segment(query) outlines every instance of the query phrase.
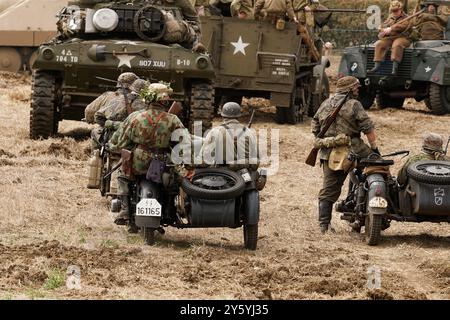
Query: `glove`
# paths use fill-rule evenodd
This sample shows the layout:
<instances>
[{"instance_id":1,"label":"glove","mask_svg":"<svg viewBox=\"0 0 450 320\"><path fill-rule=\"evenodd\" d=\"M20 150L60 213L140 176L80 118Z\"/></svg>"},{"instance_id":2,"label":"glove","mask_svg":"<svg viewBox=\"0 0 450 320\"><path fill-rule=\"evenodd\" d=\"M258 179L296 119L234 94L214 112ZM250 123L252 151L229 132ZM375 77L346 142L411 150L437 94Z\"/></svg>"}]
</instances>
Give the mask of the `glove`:
<instances>
[{"instance_id":1,"label":"glove","mask_svg":"<svg viewBox=\"0 0 450 320\"><path fill-rule=\"evenodd\" d=\"M378 148L378 147L374 149L371 149L373 153L374 153L381 156L381 154Z\"/></svg>"}]
</instances>

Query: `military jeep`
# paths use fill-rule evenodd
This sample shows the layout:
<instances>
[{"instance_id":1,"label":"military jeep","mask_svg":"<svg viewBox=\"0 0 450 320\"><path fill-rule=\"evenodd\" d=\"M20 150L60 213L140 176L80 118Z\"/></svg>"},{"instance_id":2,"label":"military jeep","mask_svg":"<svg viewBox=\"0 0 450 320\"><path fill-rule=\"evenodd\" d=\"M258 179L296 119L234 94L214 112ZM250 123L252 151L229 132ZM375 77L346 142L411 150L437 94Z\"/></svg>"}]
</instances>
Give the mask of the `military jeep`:
<instances>
[{"instance_id":1,"label":"military jeep","mask_svg":"<svg viewBox=\"0 0 450 320\"><path fill-rule=\"evenodd\" d=\"M108 90L116 90L116 84L107 80L116 79L121 72L133 71L139 76L150 80L171 82L174 90L173 98L184 103L184 109L182 119L189 126L196 120L203 120L203 129L210 128L213 115L213 91L214 68L208 55L195 53L179 44L164 43L163 38L166 28L164 11L169 12L176 18L183 19L181 11L178 7L153 5L143 0L131 1L74 0L59 13L58 34L53 40L40 46L38 56L34 65L30 122L30 138L46 138L57 133L59 120L81 120L84 116L84 108L99 95Z\"/></svg>"},{"instance_id":2,"label":"military jeep","mask_svg":"<svg viewBox=\"0 0 450 320\"><path fill-rule=\"evenodd\" d=\"M379 108L402 108L405 98L414 98L418 101L423 101L433 114L440 115L450 113L450 19L446 29L445 40L431 40L414 42L410 47L405 49L403 60L399 67L397 75L391 76L392 64L389 58L391 51L387 52L385 61L383 61L380 70L373 74L366 72L374 67L373 57L375 48L374 44L350 47L346 48L342 57L339 68L339 77L350 75L358 78L362 85L359 98L365 109L369 109L373 105L375 98Z\"/></svg>"}]
</instances>

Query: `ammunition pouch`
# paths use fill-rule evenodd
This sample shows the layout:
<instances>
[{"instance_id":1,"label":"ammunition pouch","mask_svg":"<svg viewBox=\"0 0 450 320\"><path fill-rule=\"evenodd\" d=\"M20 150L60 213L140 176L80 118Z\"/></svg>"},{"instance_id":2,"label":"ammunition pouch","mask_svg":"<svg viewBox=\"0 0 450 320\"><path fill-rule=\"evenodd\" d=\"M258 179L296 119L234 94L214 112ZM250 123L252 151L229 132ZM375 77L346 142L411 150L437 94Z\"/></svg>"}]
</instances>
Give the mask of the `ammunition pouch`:
<instances>
[{"instance_id":1,"label":"ammunition pouch","mask_svg":"<svg viewBox=\"0 0 450 320\"><path fill-rule=\"evenodd\" d=\"M133 159L133 152L129 150L123 149L121 150L122 168L122 173L127 177L131 179L133 175L132 163Z\"/></svg>"},{"instance_id":2,"label":"ammunition pouch","mask_svg":"<svg viewBox=\"0 0 450 320\"><path fill-rule=\"evenodd\" d=\"M354 166L354 162L352 160L351 161L349 156L350 152L350 147L347 145L340 145L342 146L334 147L332 150L329 157L328 164L329 168L334 171L339 171L341 170L345 172L349 172Z\"/></svg>"}]
</instances>

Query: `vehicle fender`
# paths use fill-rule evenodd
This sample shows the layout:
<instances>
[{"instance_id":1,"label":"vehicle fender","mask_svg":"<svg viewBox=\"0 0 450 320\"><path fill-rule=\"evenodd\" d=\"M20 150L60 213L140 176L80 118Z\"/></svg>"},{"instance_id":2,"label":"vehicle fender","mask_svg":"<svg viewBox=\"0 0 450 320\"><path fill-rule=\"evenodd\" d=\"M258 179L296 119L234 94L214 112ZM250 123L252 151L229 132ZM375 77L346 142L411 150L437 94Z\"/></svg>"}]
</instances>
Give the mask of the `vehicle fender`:
<instances>
[{"instance_id":1,"label":"vehicle fender","mask_svg":"<svg viewBox=\"0 0 450 320\"><path fill-rule=\"evenodd\" d=\"M260 199L259 192L256 190L249 190L244 193L244 200L245 216L245 220L244 218L245 223L249 225L253 225L258 224L260 215Z\"/></svg>"},{"instance_id":2,"label":"vehicle fender","mask_svg":"<svg viewBox=\"0 0 450 320\"><path fill-rule=\"evenodd\" d=\"M321 94L322 87L322 83L325 73L325 69L326 69L331 66L330 60L326 57L322 56L321 61L321 63L317 65L313 68L314 88L313 93L316 94Z\"/></svg>"},{"instance_id":3,"label":"vehicle fender","mask_svg":"<svg viewBox=\"0 0 450 320\"><path fill-rule=\"evenodd\" d=\"M386 214L387 210L387 205L385 208L373 207L369 205L372 199L377 198L382 198L386 203L388 203L386 182L382 174L372 174L367 177L368 196L367 209L368 213L381 215Z\"/></svg>"}]
</instances>

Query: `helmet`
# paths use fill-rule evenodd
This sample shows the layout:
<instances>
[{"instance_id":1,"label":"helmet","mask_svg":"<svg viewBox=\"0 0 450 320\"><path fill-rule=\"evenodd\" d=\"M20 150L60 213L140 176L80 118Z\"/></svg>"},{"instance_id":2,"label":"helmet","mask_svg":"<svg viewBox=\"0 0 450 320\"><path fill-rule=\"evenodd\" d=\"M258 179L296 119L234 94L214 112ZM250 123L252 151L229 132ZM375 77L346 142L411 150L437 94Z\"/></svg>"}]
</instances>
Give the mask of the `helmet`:
<instances>
[{"instance_id":1,"label":"helmet","mask_svg":"<svg viewBox=\"0 0 450 320\"><path fill-rule=\"evenodd\" d=\"M350 90L356 86L360 87L361 85L358 79L352 76L346 76L341 78L337 81L337 85L336 92L338 93L342 93L346 92Z\"/></svg>"},{"instance_id":2,"label":"helmet","mask_svg":"<svg viewBox=\"0 0 450 320\"><path fill-rule=\"evenodd\" d=\"M140 78L134 73L130 72L127 72L120 74L117 80L117 87L120 88L130 89L130 87L133 83L135 81Z\"/></svg>"},{"instance_id":3,"label":"helmet","mask_svg":"<svg viewBox=\"0 0 450 320\"><path fill-rule=\"evenodd\" d=\"M398 9L403 9L403 4L399 1L392 1L390 4L390 9L389 7L390 12L391 12Z\"/></svg>"},{"instance_id":4,"label":"helmet","mask_svg":"<svg viewBox=\"0 0 450 320\"><path fill-rule=\"evenodd\" d=\"M221 116L227 118L237 118L241 116L241 107L238 103L234 102L228 102L223 105L221 113Z\"/></svg>"},{"instance_id":5,"label":"helmet","mask_svg":"<svg viewBox=\"0 0 450 320\"><path fill-rule=\"evenodd\" d=\"M422 148L423 149L427 151L442 152L443 150L443 141L442 137L438 134L434 133L428 133L423 135L423 139Z\"/></svg>"},{"instance_id":6,"label":"helmet","mask_svg":"<svg viewBox=\"0 0 450 320\"><path fill-rule=\"evenodd\" d=\"M168 98L171 93L173 93L173 89L169 85L162 83L153 83L149 85L148 90L154 93L155 93L155 97L154 101L159 101Z\"/></svg>"},{"instance_id":7,"label":"helmet","mask_svg":"<svg viewBox=\"0 0 450 320\"><path fill-rule=\"evenodd\" d=\"M148 84L149 83L145 80L141 79L136 79L138 80L134 81L130 87L130 89L131 91L139 94Z\"/></svg>"}]
</instances>

